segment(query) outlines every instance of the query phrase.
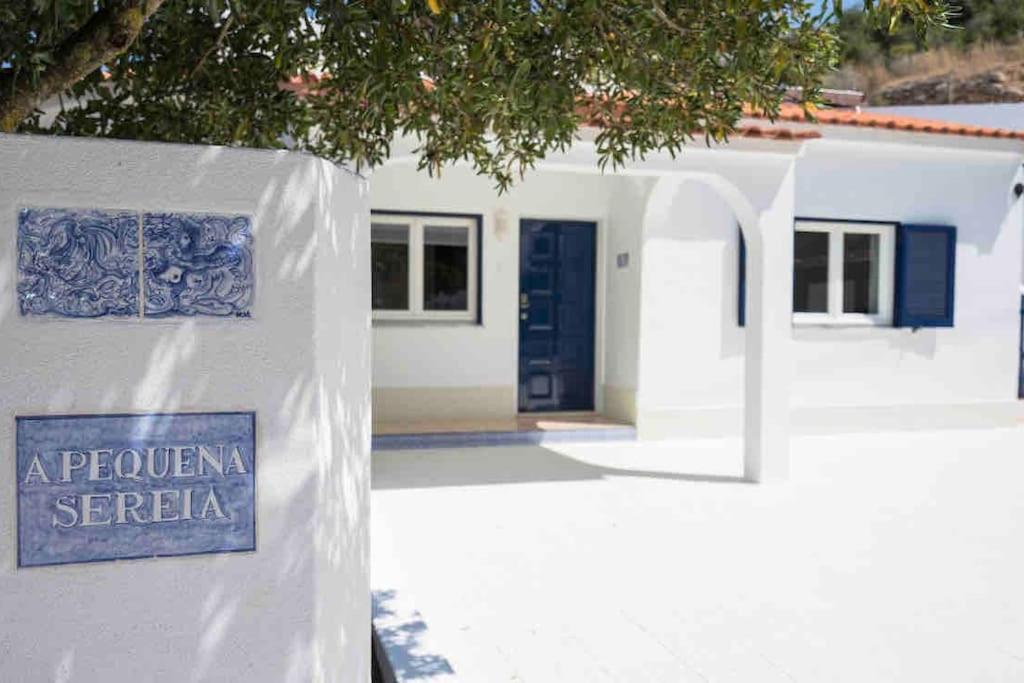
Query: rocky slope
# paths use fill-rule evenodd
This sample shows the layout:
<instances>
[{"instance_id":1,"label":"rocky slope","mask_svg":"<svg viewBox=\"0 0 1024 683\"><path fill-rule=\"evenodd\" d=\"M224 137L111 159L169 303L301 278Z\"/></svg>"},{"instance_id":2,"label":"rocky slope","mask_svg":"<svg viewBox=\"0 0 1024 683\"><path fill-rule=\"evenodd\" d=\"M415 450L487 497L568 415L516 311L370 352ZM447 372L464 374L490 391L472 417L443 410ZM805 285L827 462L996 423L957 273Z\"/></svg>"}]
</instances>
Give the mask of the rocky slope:
<instances>
[{"instance_id":1,"label":"rocky slope","mask_svg":"<svg viewBox=\"0 0 1024 683\"><path fill-rule=\"evenodd\" d=\"M871 96L872 103L890 105L919 105L1024 102L1024 62L1004 64L965 74L960 70L930 76L905 78L886 84Z\"/></svg>"}]
</instances>

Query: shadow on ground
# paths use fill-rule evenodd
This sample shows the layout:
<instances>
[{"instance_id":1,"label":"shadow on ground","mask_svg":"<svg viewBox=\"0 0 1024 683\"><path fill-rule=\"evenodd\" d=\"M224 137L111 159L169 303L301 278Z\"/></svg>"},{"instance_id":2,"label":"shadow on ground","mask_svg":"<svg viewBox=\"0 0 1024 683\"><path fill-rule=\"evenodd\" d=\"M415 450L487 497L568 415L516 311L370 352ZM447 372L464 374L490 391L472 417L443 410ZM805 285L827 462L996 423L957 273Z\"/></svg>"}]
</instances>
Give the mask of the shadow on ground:
<instances>
[{"instance_id":1,"label":"shadow on ground","mask_svg":"<svg viewBox=\"0 0 1024 683\"><path fill-rule=\"evenodd\" d=\"M435 680L454 674L453 670L446 657L431 652L428 645L423 641L428 627L418 612L403 605L394 590L373 590L372 598L374 631L386 657L382 659L378 681L384 683L395 681Z\"/></svg>"},{"instance_id":2,"label":"shadow on ground","mask_svg":"<svg viewBox=\"0 0 1024 683\"><path fill-rule=\"evenodd\" d=\"M608 477L637 477L701 483L747 483L741 476L667 471L636 468L610 467L592 464L541 446L434 449L376 452L372 456L372 490L409 489L499 484L597 480Z\"/></svg>"}]
</instances>

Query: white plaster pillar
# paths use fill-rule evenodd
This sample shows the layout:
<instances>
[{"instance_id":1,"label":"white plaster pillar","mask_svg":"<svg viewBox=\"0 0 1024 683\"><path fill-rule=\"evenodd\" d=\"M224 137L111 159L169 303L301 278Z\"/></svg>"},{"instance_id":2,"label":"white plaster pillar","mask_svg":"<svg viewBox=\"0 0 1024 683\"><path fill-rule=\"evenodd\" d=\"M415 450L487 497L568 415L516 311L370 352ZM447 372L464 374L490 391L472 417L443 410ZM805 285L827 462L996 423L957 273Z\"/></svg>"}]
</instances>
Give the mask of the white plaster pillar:
<instances>
[{"instance_id":1,"label":"white plaster pillar","mask_svg":"<svg viewBox=\"0 0 1024 683\"><path fill-rule=\"evenodd\" d=\"M755 482L784 480L788 476L789 454L790 391L792 370L791 333L794 184L794 166L790 165L780 174L772 200L756 207L738 187L722 176L706 172L681 172L661 176L650 193L644 217L645 227L665 221L672 211L673 200L685 182L698 182L712 189L728 203L741 227L746 241L747 278L746 295L744 416L744 479Z\"/></svg>"},{"instance_id":2,"label":"white plaster pillar","mask_svg":"<svg viewBox=\"0 0 1024 683\"><path fill-rule=\"evenodd\" d=\"M744 476L749 482L784 481L789 474L790 406L790 391L792 372L792 295L794 188L793 167L789 168L771 205L760 213L754 226L743 225L747 248L747 293L744 412Z\"/></svg>"}]
</instances>

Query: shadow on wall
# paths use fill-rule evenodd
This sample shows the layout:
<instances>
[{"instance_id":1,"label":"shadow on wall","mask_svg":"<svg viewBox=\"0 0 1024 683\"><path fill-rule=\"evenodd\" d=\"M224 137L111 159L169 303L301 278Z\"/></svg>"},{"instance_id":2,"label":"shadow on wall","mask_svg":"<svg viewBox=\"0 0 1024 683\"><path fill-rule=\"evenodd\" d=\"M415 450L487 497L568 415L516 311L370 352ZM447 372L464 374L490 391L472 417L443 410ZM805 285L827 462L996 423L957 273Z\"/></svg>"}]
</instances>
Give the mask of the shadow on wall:
<instances>
[{"instance_id":1,"label":"shadow on wall","mask_svg":"<svg viewBox=\"0 0 1024 683\"><path fill-rule=\"evenodd\" d=\"M375 452L372 459L372 487L374 491L397 489L415 489L445 487L598 480L608 477L635 477L694 483L733 484L749 483L740 475L709 474L612 467L592 464L540 446L504 447Z\"/></svg>"},{"instance_id":2,"label":"shadow on wall","mask_svg":"<svg viewBox=\"0 0 1024 683\"><path fill-rule=\"evenodd\" d=\"M230 154L227 166L262 163L268 167L258 201L251 208L258 276L252 320L190 319L152 320L20 320L9 284L15 281L13 249L0 262L0 337L5 347L47 346L47 339L86 330L83 339L96 338L96 330L113 331L106 343L148 349L148 353L125 353L118 359L118 381L109 381L109 364L90 362L90 353L57 346L51 362L65 382L47 397L31 389L33 368L16 369L5 385L29 387L13 405L23 414L124 412L256 410L257 414L257 552L115 562L15 571L13 544L4 552L0 613L44 622L49 636L36 642L16 633L12 622L0 630L0 673L36 671L32 681L167 680L206 682L257 678L270 681L333 680L337 673L324 670L324 663L355 652L370 672L369 596L342 586L327 591L311 590L335 576L369 576L369 539L364 510L368 510L369 469L361 455L369 446L369 312L344 322L366 326L360 344L295 354L295 339L314 339L320 307L327 310L352 294L336 291L350 283L325 288L313 270L318 260L352 273L368 269L368 254L357 248L356 231L368 232L357 206L347 214L323 203L330 192L311 157L209 148L189 170L192 186L233 186L220 156ZM125 638L123 619L96 619L84 632L80 621L63 615L65 596L73 594L76 613L110 615L112 596L122 596L131 619L129 638ZM365 614L352 634L339 624L326 638L313 627L325 614ZM0 498L0 518L14 520L13 496ZM168 145L168 157L181 161L181 147ZM53 204L64 207L61 191L54 191ZM101 643L118 643L116 657ZM224 367L232 368L230 382L224 382ZM49 659L46 672L32 668ZM213 199L209 212L222 212Z\"/></svg>"}]
</instances>

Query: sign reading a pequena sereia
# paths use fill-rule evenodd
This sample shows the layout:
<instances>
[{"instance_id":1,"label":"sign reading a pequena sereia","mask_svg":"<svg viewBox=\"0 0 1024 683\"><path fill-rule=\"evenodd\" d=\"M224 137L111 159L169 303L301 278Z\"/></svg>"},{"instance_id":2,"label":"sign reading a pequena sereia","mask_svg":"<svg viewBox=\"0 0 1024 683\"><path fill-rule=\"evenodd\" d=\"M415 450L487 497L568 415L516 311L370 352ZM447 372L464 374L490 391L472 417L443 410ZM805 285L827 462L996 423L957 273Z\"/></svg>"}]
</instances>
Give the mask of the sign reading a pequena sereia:
<instances>
[{"instance_id":1,"label":"sign reading a pequena sereia","mask_svg":"<svg viewBox=\"0 0 1024 683\"><path fill-rule=\"evenodd\" d=\"M137 415L41 416L16 418L19 566L24 567L107 560L255 550L255 413L233 413L160 413Z\"/></svg>"}]
</instances>

